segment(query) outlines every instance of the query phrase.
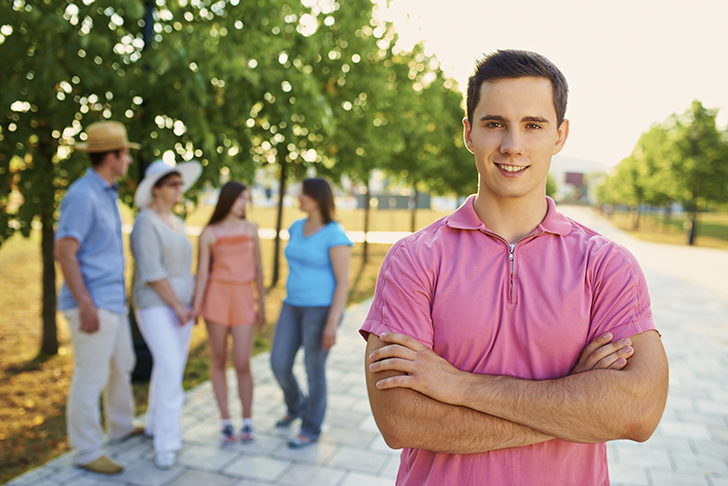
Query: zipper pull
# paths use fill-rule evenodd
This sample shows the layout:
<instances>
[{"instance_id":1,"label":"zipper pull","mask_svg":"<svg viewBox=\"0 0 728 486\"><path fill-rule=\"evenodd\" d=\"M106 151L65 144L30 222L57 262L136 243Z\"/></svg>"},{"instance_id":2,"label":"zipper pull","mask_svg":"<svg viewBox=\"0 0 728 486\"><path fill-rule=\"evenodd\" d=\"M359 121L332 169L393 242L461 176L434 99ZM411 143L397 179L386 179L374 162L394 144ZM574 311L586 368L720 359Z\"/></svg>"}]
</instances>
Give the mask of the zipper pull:
<instances>
[{"instance_id":1,"label":"zipper pull","mask_svg":"<svg viewBox=\"0 0 728 486\"><path fill-rule=\"evenodd\" d=\"M509 255L509 260L512 261L514 260L514 256L515 244L510 244L509 247L510 248Z\"/></svg>"}]
</instances>

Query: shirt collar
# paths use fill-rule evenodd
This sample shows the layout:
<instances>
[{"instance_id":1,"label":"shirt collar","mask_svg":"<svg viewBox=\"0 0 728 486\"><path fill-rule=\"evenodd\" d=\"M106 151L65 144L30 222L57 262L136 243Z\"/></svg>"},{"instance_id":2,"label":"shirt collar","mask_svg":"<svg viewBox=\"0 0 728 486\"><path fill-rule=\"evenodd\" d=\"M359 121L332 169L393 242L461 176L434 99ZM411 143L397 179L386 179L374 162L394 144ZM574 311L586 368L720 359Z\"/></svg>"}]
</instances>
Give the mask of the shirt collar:
<instances>
[{"instance_id":1,"label":"shirt collar","mask_svg":"<svg viewBox=\"0 0 728 486\"><path fill-rule=\"evenodd\" d=\"M451 228L465 230L478 230L482 228L490 231L478 217L473 206L475 195L471 195L467 199L451 216L447 223ZM571 221L557 210L555 202L548 195L546 199L548 207L547 213L544 219L538 226L534 233L545 232L562 236L566 236L572 231Z\"/></svg>"},{"instance_id":2,"label":"shirt collar","mask_svg":"<svg viewBox=\"0 0 728 486\"><path fill-rule=\"evenodd\" d=\"M93 168L88 168L86 174L89 178L92 183L100 189L105 190L118 192L118 183L110 184L99 174Z\"/></svg>"}]
</instances>

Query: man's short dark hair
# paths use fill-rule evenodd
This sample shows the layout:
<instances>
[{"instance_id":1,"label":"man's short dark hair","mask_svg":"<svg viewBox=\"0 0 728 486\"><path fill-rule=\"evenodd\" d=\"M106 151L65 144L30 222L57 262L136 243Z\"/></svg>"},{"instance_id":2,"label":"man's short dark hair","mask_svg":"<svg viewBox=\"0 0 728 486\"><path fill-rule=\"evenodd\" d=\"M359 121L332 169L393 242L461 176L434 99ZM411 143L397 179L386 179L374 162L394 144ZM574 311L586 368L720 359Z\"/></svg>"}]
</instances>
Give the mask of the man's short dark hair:
<instances>
[{"instance_id":1,"label":"man's short dark hair","mask_svg":"<svg viewBox=\"0 0 728 486\"><path fill-rule=\"evenodd\" d=\"M565 117L568 94L568 84L562 72L544 56L534 52L518 50L499 50L488 55L478 62L474 73L469 77L467 92L466 107L468 119L472 125L474 111L480 99L481 87L484 82L491 82L503 79L511 79L525 77L542 77L548 79L552 84L553 100L557 118L557 127L561 125Z\"/></svg>"},{"instance_id":2,"label":"man's short dark hair","mask_svg":"<svg viewBox=\"0 0 728 486\"><path fill-rule=\"evenodd\" d=\"M91 165L96 168L100 166L103 162L105 158L108 153L113 153L117 158L123 149L118 149L104 152L92 152L88 153L89 157L91 161Z\"/></svg>"}]
</instances>

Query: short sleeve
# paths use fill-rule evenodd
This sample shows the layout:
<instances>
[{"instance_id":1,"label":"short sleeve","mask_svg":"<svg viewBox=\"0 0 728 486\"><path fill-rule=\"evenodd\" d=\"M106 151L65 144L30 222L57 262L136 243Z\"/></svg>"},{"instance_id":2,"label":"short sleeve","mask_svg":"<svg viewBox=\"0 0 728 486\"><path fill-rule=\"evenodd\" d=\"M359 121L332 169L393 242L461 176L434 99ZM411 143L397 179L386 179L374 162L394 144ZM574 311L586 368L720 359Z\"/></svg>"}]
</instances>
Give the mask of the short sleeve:
<instances>
[{"instance_id":1,"label":"short sleeve","mask_svg":"<svg viewBox=\"0 0 728 486\"><path fill-rule=\"evenodd\" d=\"M602 258L594 276L595 281L591 320L592 324L590 341L600 334L608 331L613 334L615 340L644 332L650 330L657 330L652 315L649 293L644 275L634 256L628 251L619 245L612 243L606 255Z\"/></svg>"},{"instance_id":2,"label":"short sleeve","mask_svg":"<svg viewBox=\"0 0 728 486\"><path fill-rule=\"evenodd\" d=\"M332 228L328 242L329 249L338 246L353 246L353 244L346 234L343 227L338 223L333 223Z\"/></svg>"},{"instance_id":3,"label":"short sleeve","mask_svg":"<svg viewBox=\"0 0 728 486\"><path fill-rule=\"evenodd\" d=\"M434 329L431 315L432 297L432 285L427 276L429 272L421 268L411 256L408 250L400 240L390 251L385 258L376 284L375 295L369 313L360 330L361 335L367 340L369 332L379 336L384 332L394 332L410 336L429 348L434 346Z\"/></svg>"},{"instance_id":4,"label":"short sleeve","mask_svg":"<svg viewBox=\"0 0 728 486\"><path fill-rule=\"evenodd\" d=\"M132 253L136 263L135 268L139 284L144 285L150 282L154 282L164 278L168 278L168 274L163 265L161 236L158 230L150 219L148 214L142 212L138 215L133 228L130 239Z\"/></svg>"},{"instance_id":5,"label":"short sleeve","mask_svg":"<svg viewBox=\"0 0 728 486\"><path fill-rule=\"evenodd\" d=\"M90 199L89 195L85 195L78 191L68 192L61 204L61 210L55 233L55 241L65 238L72 238L78 241L80 245L83 242L91 229L94 219L93 211L94 209L94 201Z\"/></svg>"}]
</instances>

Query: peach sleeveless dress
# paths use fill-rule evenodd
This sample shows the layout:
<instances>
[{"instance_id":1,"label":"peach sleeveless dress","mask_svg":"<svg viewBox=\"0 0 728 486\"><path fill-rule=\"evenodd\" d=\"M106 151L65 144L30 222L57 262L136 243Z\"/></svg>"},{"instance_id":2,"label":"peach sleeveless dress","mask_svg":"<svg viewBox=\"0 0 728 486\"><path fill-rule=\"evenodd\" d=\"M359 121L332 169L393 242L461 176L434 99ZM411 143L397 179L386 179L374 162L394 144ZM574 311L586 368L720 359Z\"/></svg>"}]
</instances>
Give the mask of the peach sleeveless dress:
<instances>
[{"instance_id":1,"label":"peach sleeveless dress","mask_svg":"<svg viewBox=\"0 0 728 486\"><path fill-rule=\"evenodd\" d=\"M255 251L254 242L250 235L243 233L228 235L220 235L214 226L210 226L216 239L211 249L211 270L208 285L202 307L201 313L206 321L230 327L238 325L254 324L256 315L253 285L256 278Z\"/></svg>"}]
</instances>

